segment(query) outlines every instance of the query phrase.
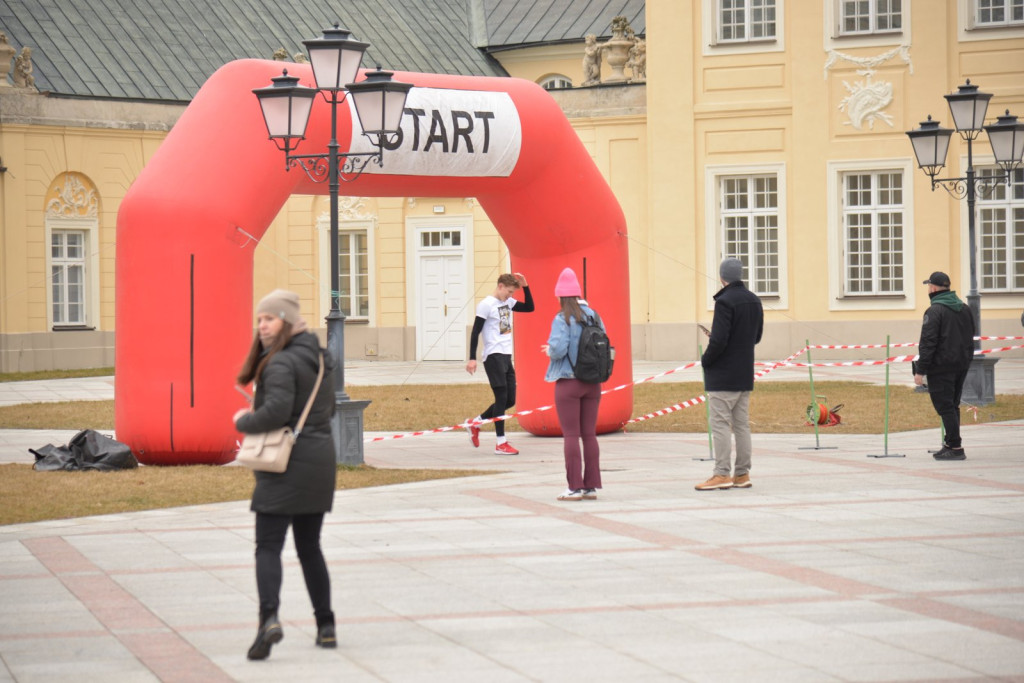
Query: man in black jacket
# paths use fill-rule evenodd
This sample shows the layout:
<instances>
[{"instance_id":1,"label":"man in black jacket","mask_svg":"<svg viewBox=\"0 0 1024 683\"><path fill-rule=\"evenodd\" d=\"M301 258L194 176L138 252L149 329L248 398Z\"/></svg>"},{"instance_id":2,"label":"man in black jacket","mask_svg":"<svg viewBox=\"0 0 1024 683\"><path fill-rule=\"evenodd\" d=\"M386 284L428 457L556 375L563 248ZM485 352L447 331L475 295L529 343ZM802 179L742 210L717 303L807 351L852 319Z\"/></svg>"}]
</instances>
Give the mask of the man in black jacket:
<instances>
[{"instance_id":1,"label":"man in black jacket","mask_svg":"<svg viewBox=\"0 0 1024 683\"><path fill-rule=\"evenodd\" d=\"M975 324L971 309L950 290L950 280L947 274L937 271L922 283L928 286L931 303L924 316L919 346L915 384L922 385L927 377L927 386L932 403L942 422L945 433L943 447L932 456L937 460L962 460L966 458L961 439L959 405L964 384L974 353Z\"/></svg>"},{"instance_id":2,"label":"man in black jacket","mask_svg":"<svg viewBox=\"0 0 1024 683\"><path fill-rule=\"evenodd\" d=\"M707 348L700 361L704 370L706 392L709 403L715 460L713 476L695 487L698 491L751 487L749 474L752 449L749 422L749 399L754 380L754 347L761 339L763 328L763 310L759 298L745 287L742 281L742 261L728 257L720 264L720 277L723 287L715 296L714 315ZM735 467L732 466L732 440L734 434L736 443Z\"/></svg>"}]
</instances>

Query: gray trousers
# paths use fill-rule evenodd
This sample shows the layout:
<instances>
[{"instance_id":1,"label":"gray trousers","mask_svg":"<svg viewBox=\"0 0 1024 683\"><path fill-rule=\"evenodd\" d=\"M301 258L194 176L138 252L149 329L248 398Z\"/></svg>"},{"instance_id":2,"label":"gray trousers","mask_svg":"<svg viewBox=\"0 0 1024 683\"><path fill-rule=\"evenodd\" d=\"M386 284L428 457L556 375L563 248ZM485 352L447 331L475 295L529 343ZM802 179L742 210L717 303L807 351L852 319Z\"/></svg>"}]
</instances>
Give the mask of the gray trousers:
<instances>
[{"instance_id":1,"label":"gray trousers","mask_svg":"<svg viewBox=\"0 0 1024 683\"><path fill-rule=\"evenodd\" d=\"M747 474L751 467L751 458L752 448L749 421L749 391L717 391L708 393L710 419L715 457L714 474L724 476L739 476ZM735 435L736 449L735 467L733 469L731 460L733 435Z\"/></svg>"}]
</instances>

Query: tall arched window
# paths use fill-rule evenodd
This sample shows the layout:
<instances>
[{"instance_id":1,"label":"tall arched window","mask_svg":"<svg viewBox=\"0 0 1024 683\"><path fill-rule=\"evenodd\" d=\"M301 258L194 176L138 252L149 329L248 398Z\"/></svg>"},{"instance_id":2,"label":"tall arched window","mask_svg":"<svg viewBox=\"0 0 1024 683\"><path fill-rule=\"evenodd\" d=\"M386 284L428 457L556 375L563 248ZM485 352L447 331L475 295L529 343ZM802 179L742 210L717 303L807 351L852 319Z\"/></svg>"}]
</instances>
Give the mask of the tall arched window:
<instances>
[{"instance_id":1,"label":"tall arched window","mask_svg":"<svg viewBox=\"0 0 1024 683\"><path fill-rule=\"evenodd\" d=\"M45 206L45 220L48 275L48 320L52 329L78 329L98 326L99 240L99 199L97 191L90 181L79 173L64 173L56 178L47 192Z\"/></svg>"}]
</instances>

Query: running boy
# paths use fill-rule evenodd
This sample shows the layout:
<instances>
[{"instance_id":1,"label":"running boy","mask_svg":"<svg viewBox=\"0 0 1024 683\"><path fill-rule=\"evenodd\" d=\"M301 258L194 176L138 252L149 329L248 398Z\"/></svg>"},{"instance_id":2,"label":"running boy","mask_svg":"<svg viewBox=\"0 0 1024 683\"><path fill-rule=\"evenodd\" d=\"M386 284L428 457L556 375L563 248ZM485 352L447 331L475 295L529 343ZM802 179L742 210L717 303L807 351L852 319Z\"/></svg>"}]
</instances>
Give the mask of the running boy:
<instances>
[{"instance_id":1,"label":"running boy","mask_svg":"<svg viewBox=\"0 0 1024 683\"><path fill-rule=\"evenodd\" d=\"M528 313L534 311L534 301L525 276L520 273L510 274L499 275L495 291L478 304L470 342L469 360L465 369L471 374L475 373L477 366L476 356L479 337L483 333L483 364L495 401L478 416L470 420L467 426L473 447L479 447L480 428L478 422L500 416L516 402L516 377L512 362L512 312ZM516 455L520 452L506 441L504 419L494 422L497 441L495 453L505 455ZM511 296L522 288L524 301L517 300Z\"/></svg>"}]
</instances>

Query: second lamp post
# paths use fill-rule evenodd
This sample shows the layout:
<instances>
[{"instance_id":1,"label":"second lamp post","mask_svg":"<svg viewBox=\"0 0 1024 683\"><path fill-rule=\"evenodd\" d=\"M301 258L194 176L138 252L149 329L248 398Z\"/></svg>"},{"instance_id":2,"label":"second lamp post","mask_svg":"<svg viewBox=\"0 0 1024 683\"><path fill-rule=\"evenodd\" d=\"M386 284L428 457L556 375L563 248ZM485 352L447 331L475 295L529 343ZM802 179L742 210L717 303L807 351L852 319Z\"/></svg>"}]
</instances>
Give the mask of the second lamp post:
<instances>
[{"instance_id":1,"label":"second lamp post","mask_svg":"<svg viewBox=\"0 0 1024 683\"><path fill-rule=\"evenodd\" d=\"M1010 183L1013 171L1020 166L1024 152L1024 125L1007 111L996 123L985 126L984 122L991 94L981 92L967 80L955 93L945 95L957 131L967 144L967 165L965 176L954 178L935 178L944 165L953 130L942 127L930 117L916 129L908 132L919 167L930 177L932 190L941 185L953 197L967 200L968 210L969 289L967 300L974 316L976 335L981 336L980 314L981 302L977 281L976 197L980 186L983 193L987 193L997 184L1003 182ZM995 360L975 356L964 386L963 400L974 405L987 405L995 401L994 374ZM982 130L986 131L999 172L979 176L974 169L973 143ZM980 348L980 343L976 342L975 349Z\"/></svg>"}]
</instances>

